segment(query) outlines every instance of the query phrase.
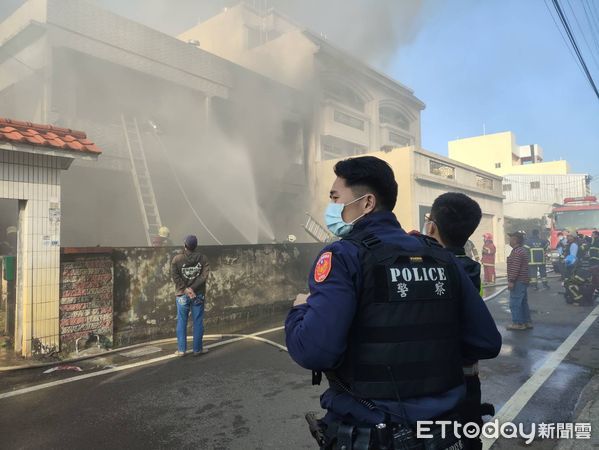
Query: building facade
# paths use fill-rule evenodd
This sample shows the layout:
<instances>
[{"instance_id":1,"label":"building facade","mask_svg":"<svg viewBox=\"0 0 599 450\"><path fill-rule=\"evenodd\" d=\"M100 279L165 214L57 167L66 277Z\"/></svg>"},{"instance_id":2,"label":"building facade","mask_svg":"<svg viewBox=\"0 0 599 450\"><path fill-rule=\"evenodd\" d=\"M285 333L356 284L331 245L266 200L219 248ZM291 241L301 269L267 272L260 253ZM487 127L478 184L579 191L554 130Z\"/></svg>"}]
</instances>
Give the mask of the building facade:
<instances>
[{"instance_id":1,"label":"building facade","mask_svg":"<svg viewBox=\"0 0 599 450\"><path fill-rule=\"evenodd\" d=\"M0 115L86 131L105 151L97 165L78 160L64 177L63 214L70 218L63 228L63 243L68 246L122 245L149 245L150 237L162 225L168 226L176 245L190 232L198 234L201 244L272 242L293 233L301 238L307 177L306 162L308 137L305 117L310 105L299 92L187 43L79 0L29 0L0 24Z\"/></svg>"},{"instance_id":2,"label":"building facade","mask_svg":"<svg viewBox=\"0 0 599 450\"><path fill-rule=\"evenodd\" d=\"M543 157L543 149L539 144L523 145L518 145L514 133L510 131L448 141L448 156L453 159L501 176L512 174L570 174L570 167L567 161L563 160L553 161L545 161Z\"/></svg>"},{"instance_id":3,"label":"building facade","mask_svg":"<svg viewBox=\"0 0 599 450\"><path fill-rule=\"evenodd\" d=\"M573 174L543 175L525 175L518 174L514 175L506 175L503 179L504 206L505 216L519 218L539 218L550 212L553 204L562 204L565 198L572 197L582 197L590 195L590 179L587 175Z\"/></svg>"},{"instance_id":4,"label":"building facade","mask_svg":"<svg viewBox=\"0 0 599 450\"><path fill-rule=\"evenodd\" d=\"M583 196L590 192L590 177L586 174L572 174L568 162L564 160L544 161L542 146L537 144L518 146L515 134L511 132L498 133L451 141L448 144L450 158L492 173L503 176L503 192L505 196L505 216L522 219L538 219L550 212L553 204L563 202L564 198Z\"/></svg>"},{"instance_id":5,"label":"building facade","mask_svg":"<svg viewBox=\"0 0 599 450\"><path fill-rule=\"evenodd\" d=\"M412 90L335 47L323 37L303 28L275 10L258 10L245 3L240 3L181 34L178 38L301 91L310 98L313 105L309 150L311 162L353 156L369 152L405 146L421 146L420 115L425 105L415 96Z\"/></svg>"}]
</instances>

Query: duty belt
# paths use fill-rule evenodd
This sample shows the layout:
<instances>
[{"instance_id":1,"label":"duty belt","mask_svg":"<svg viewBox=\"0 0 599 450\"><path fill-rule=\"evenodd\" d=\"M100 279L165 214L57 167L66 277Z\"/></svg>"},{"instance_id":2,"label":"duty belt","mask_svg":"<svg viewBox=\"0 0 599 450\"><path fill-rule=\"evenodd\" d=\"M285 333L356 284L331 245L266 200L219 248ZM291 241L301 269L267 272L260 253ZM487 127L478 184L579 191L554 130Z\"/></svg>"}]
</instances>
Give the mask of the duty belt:
<instances>
[{"instance_id":1,"label":"duty belt","mask_svg":"<svg viewBox=\"0 0 599 450\"><path fill-rule=\"evenodd\" d=\"M479 368L478 363L474 363L474 364L467 366L463 366L463 372L465 376L474 376L479 374Z\"/></svg>"}]
</instances>

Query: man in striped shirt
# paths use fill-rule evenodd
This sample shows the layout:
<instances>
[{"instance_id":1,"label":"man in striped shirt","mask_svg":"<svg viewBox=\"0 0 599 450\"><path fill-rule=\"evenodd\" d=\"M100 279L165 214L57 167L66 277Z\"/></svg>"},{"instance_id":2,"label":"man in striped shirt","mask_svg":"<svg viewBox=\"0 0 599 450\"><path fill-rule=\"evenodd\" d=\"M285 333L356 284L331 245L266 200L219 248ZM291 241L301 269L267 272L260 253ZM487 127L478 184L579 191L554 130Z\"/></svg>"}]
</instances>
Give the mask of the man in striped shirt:
<instances>
[{"instance_id":1,"label":"man in striped shirt","mask_svg":"<svg viewBox=\"0 0 599 450\"><path fill-rule=\"evenodd\" d=\"M528 268L529 260L528 253L523 246L524 240L524 234L521 232L508 233L510 238L509 242L512 250L507 259L507 267L508 287L510 294L510 307L512 318L512 323L506 327L509 330L525 330L533 328L531 321L527 292L529 281L529 273Z\"/></svg>"}]
</instances>

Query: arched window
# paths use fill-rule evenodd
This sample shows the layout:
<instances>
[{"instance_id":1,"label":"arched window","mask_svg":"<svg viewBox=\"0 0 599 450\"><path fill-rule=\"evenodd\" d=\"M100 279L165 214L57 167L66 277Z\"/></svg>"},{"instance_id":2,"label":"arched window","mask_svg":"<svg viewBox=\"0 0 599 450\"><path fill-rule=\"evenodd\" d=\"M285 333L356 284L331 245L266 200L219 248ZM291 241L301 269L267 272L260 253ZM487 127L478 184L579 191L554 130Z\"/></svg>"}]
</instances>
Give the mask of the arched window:
<instances>
[{"instance_id":1,"label":"arched window","mask_svg":"<svg viewBox=\"0 0 599 450\"><path fill-rule=\"evenodd\" d=\"M336 101L360 111L364 111L365 101L352 89L344 84L329 80L324 83L324 91L326 96Z\"/></svg>"},{"instance_id":2,"label":"arched window","mask_svg":"<svg viewBox=\"0 0 599 450\"><path fill-rule=\"evenodd\" d=\"M409 130L410 126L410 120L403 113L396 109L388 106L383 106L379 108L379 120L381 124L388 124L405 130Z\"/></svg>"}]
</instances>

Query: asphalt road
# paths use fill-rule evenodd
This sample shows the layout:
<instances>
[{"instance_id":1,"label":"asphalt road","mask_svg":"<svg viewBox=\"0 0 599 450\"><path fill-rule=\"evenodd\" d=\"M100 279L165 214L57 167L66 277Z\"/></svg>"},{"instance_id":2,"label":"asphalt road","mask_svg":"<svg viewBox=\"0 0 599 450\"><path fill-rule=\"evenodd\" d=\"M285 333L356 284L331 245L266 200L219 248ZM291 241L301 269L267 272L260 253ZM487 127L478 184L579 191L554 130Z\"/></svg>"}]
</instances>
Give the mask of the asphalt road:
<instances>
[{"instance_id":1,"label":"asphalt road","mask_svg":"<svg viewBox=\"0 0 599 450\"><path fill-rule=\"evenodd\" d=\"M118 354L77 363L83 372L58 371L46 374L40 368L0 375L0 449L175 449L291 449L316 448L302 416L306 411L319 409L319 398L322 388L310 386L310 373L295 365L284 350L264 342L245 339L220 346L221 340L209 342L214 346L209 353L200 357L171 358L175 345L156 345L149 354L136 356ZM498 410L521 397L517 390L534 375L594 308L568 306L557 292L561 289L555 280L550 291L530 291L530 302L535 329L518 333L504 330L510 319L505 292L487 303L504 337L503 350L497 359L480 363L484 399L493 403ZM516 416L516 422L527 424L543 422L555 423L572 421L583 400L585 388L599 367L599 324L594 323L547 379L535 391ZM499 439L492 448L521 448L523 441ZM280 329L260 336L284 346L284 333ZM557 440L536 440L530 448L549 449L557 445ZM59 381L69 381L63 384L45 384ZM25 388L38 389L26 393Z\"/></svg>"}]
</instances>

